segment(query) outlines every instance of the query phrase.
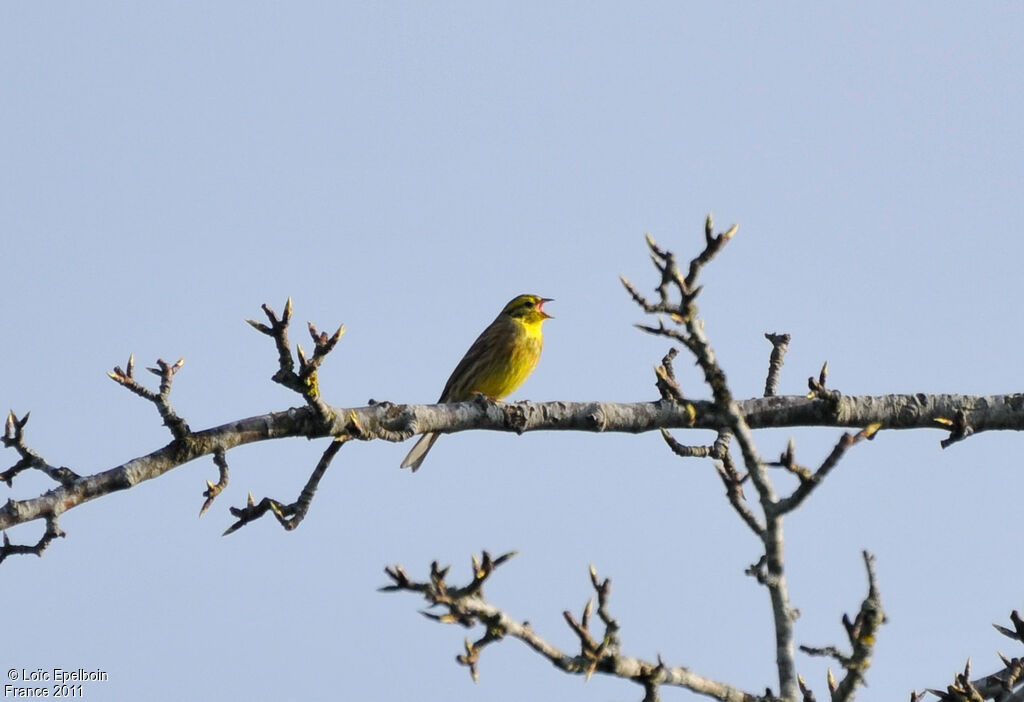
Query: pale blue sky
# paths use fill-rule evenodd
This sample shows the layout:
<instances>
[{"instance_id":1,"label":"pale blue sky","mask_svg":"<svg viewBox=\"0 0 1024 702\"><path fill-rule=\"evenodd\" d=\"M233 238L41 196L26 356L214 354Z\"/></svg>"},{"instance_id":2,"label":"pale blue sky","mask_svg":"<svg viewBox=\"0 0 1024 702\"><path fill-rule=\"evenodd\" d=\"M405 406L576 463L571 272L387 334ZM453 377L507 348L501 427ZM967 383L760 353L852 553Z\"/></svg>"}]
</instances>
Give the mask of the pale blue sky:
<instances>
[{"instance_id":1,"label":"pale blue sky","mask_svg":"<svg viewBox=\"0 0 1024 702\"><path fill-rule=\"evenodd\" d=\"M105 377L133 351L140 366L186 356L172 400L194 429L290 406L299 399L271 383L273 346L242 322L293 296L297 321L349 330L321 376L324 395L334 405L433 401L464 349L511 296L528 291L554 298L542 362L516 399L653 400L653 367L668 346L632 329L642 318L616 281L621 272L646 290L654 285L643 233L687 258L698 250L706 211L741 232L704 276L706 328L738 397L760 395L769 351L765 330L793 334L781 391L798 394L826 359L842 392L1018 392L1024 180L1024 5L1006 2L718 3L104 3L5 3L0 10L0 273L4 279L0 406L32 412L28 442L54 463L93 473L157 448L169 439L154 410ZM358 699L474 701L640 699L640 689L617 680L569 678L513 640L485 651L478 685L454 661L466 632L426 621L412 595L379 595L384 566L397 561L421 576L436 557L465 578L471 552L521 550L487 589L488 597L563 647L575 647L561 610L579 610L589 595L588 562L610 578L625 649L759 692L775 683L767 594L742 572L758 556L757 543L728 508L711 463L675 460L658 436L472 433L443 438L415 477L396 468L410 445L354 444L339 455L302 526L288 534L268 519L221 539L246 491L291 500L325 446L298 440L246 447L229 454L232 484L204 518L195 519L213 463L201 460L137 488L75 509L61 520L68 535L41 558L13 558L1 566L6 667L104 669L111 680L86 688L87 700ZM1021 501L1020 436L986 434L942 452L936 433L887 433L855 449L812 500L787 522L789 571L799 644L844 644L839 616L855 611L866 588L859 550L872 549L888 614L869 679L874 699L905 699L910 688L943 687L970 655L979 673L996 667L995 649L1019 654L989 626L1023 605L1024 567L1013 557ZM758 433L762 454L776 456L792 433L801 461L814 465L838 439L837 430ZM823 697L824 662L800 657L801 672ZM9 496L37 495L48 483L35 475L19 479ZM689 394L707 395L689 362L678 366ZM39 525L13 530L15 541L35 540Z\"/></svg>"}]
</instances>

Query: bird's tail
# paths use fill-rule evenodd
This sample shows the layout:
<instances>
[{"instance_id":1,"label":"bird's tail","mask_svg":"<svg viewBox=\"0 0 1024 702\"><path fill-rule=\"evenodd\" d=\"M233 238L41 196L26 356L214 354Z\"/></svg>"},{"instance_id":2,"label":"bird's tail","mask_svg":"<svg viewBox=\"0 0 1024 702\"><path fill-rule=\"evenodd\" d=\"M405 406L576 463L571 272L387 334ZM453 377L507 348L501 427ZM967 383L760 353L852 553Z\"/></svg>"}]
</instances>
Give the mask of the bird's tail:
<instances>
[{"instance_id":1,"label":"bird's tail","mask_svg":"<svg viewBox=\"0 0 1024 702\"><path fill-rule=\"evenodd\" d=\"M439 437L439 433L424 433L413 447L402 462L400 467L403 468L411 467L413 473L419 468L430 449Z\"/></svg>"}]
</instances>

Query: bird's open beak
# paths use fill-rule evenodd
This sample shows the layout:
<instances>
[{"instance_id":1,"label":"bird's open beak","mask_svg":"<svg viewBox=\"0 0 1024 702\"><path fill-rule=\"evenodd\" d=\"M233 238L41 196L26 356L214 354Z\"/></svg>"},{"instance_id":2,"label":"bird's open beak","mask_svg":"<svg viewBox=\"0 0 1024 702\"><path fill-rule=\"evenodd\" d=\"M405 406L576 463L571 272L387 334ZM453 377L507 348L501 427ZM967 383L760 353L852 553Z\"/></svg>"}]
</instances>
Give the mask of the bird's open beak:
<instances>
[{"instance_id":1,"label":"bird's open beak","mask_svg":"<svg viewBox=\"0 0 1024 702\"><path fill-rule=\"evenodd\" d=\"M542 298L538 304L537 309L545 319L550 318L554 317L543 310L543 306L545 303L554 301L553 299L547 298Z\"/></svg>"}]
</instances>

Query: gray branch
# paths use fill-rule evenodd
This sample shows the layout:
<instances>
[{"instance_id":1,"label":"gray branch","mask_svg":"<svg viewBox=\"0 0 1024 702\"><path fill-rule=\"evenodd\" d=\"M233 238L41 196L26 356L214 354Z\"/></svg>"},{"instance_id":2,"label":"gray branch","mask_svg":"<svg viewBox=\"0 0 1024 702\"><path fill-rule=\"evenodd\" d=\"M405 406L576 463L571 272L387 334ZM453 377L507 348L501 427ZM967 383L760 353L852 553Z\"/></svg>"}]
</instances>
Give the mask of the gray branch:
<instances>
[{"instance_id":1,"label":"gray branch","mask_svg":"<svg viewBox=\"0 0 1024 702\"><path fill-rule=\"evenodd\" d=\"M679 687L724 702L772 702L770 694L762 697L698 674L683 666L668 666L661 659L649 661L624 654L619 650L618 623L606 612L610 580L600 580L592 566L590 573L591 583L598 597L598 615L604 626L604 632L592 632L590 622L594 603L589 600L579 621L566 611L564 617L580 642L580 653L571 654L553 645L526 622L518 620L484 598L482 586L497 567L515 554L510 552L493 560L485 550L481 559L473 558L473 579L466 586L455 586L446 582L449 567L442 568L433 562L429 579L422 581L412 580L399 564L385 569L392 583L379 589L386 592L411 592L420 594L432 608L439 607L447 610L444 614L422 613L438 623L458 624L468 628L478 625L486 627L484 636L475 642L466 639L465 652L456 659L468 668L475 681L478 677L477 666L481 652L486 646L507 636L518 639L564 672L587 677L600 673L632 681L645 689L645 699L657 699L658 686ZM600 643L594 635L599 633Z\"/></svg>"},{"instance_id":2,"label":"gray branch","mask_svg":"<svg viewBox=\"0 0 1024 702\"><path fill-rule=\"evenodd\" d=\"M271 439L349 436L364 440L402 441L418 433L432 431L455 433L477 429L520 433L536 431L572 431L638 433L668 429L704 429L718 432L728 426L710 401L693 401L694 417L682 406L664 401L627 403L593 402L525 402L509 404L482 404L473 401L441 405L397 405L383 402L355 408L331 407L332 423L324 425L317 410L307 406L247 418L188 434L150 453L99 473L70 479L39 496L22 500L9 500L0 510L0 530L38 519L57 516L88 501L129 488L163 474L192 460L247 444ZM824 401L803 396L777 396L736 401L736 407L750 429L790 427L864 427L878 422L882 429L948 429L940 420L966 413L975 434L991 430L1024 430L1024 394L985 396L919 393L914 395L842 396L834 410Z\"/></svg>"}]
</instances>

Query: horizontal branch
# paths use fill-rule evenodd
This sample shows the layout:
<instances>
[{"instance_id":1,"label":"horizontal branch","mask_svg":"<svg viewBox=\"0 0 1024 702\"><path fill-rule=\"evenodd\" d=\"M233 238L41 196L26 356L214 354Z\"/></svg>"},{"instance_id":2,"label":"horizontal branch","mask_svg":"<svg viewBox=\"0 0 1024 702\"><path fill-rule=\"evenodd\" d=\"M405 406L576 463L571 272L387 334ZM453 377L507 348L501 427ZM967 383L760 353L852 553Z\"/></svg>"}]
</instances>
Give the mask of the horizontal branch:
<instances>
[{"instance_id":1,"label":"horizontal branch","mask_svg":"<svg viewBox=\"0 0 1024 702\"><path fill-rule=\"evenodd\" d=\"M350 432L352 420L357 423L364 439L403 440L414 434L429 432L449 433L477 429L522 433L530 431L581 431L639 433L664 429L705 429L717 431L727 428L711 401L693 401L687 406L665 401L627 403L554 401L485 404L469 402L440 405L394 405L386 403L353 409L333 408L335 419L331 434ZM874 396L840 396L837 405L804 396L773 396L737 401L737 408L751 429L807 427L835 427L858 428L878 423L880 430L929 428L948 431L947 419L960 413L966 414L974 433L992 430L1024 430L1024 394L983 396L917 393Z\"/></svg>"},{"instance_id":2,"label":"horizontal branch","mask_svg":"<svg viewBox=\"0 0 1024 702\"><path fill-rule=\"evenodd\" d=\"M723 429L723 423L712 402L698 401L685 405L665 401L629 403L589 402L551 402L489 403L474 401L441 405L402 405L379 403L357 408L331 408L332 420L326 426L311 406L252 417L191 433L151 453L97 474L74 478L35 498L8 501L0 510L0 530L37 519L57 516L80 504L157 477L191 460L258 441L290 437L319 438L328 436L402 441L417 433L432 431L451 433L470 430L516 431L578 431L638 433L663 429ZM837 404L800 396L776 396L738 401L737 406L751 429L809 426L834 427L863 427L877 422L882 429L949 428L942 420L960 415L965 416L975 434L988 430L1024 430L1024 394L985 396L915 394L874 396L841 396Z\"/></svg>"}]
</instances>

